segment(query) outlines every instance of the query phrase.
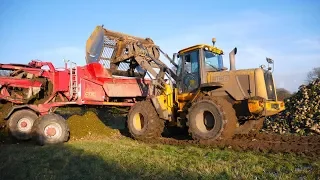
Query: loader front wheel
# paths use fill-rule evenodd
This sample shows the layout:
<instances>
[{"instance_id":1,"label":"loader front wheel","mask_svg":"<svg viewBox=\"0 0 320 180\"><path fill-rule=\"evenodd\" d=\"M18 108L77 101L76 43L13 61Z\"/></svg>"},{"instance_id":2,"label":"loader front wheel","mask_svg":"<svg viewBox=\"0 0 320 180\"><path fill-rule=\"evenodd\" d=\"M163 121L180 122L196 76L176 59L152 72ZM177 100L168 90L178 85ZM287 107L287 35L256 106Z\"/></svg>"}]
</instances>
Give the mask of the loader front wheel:
<instances>
[{"instance_id":1,"label":"loader front wheel","mask_svg":"<svg viewBox=\"0 0 320 180\"><path fill-rule=\"evenodd\" d=\"M127 125L128 128L131 135L134 139L141 139L139 140L146 139L160 137L164 129L164 121L160 119L153 105L150 101L141 101L132 106L128 114Z\"/></svg>"},{"instance_id":2,"label":"loader front wheel","mask_svg":"<svg viewBox=\"0 0 320 180\"><path fill-rule=\"evenodd\" d=\"M69 137L69 128L67 124L65 119L59 115L55 114L48 114L39 118L39 119L34 126L34 135L36 142L40 145L54 144L58 144L63 143L67 141Z\"/></svg>"},{"instance_id":3,"label":"loader front wheel","mask_svg":"<svg viewBox=\"0 0 320 180\"><path fill-rule=\"evenodd\" d=\"M26 109L22 109L24 110L19 110L13 113L10 117L7 122L7 127L8 125L9 132L12 136L18 140L27 140L31 139L32 135L32 128L34 124L35 121L37 120L38 116L34 111Z\"/></svg>"}]
</instances>

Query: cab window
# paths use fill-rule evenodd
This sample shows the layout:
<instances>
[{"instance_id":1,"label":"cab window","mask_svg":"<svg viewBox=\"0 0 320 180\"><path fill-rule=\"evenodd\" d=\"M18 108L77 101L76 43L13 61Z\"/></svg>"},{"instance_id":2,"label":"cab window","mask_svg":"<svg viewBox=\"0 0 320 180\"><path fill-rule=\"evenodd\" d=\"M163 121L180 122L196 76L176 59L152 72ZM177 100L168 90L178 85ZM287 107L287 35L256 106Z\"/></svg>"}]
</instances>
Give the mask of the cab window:
<instances>
[{"instance_id":1,"label":"cab window","mask_svg":"<svg viewBox=\"0 0 320 180\"><path fill-rule=\"evenodd\" d=\"M193 51L185 55L185 70L189 73L195 73L199 72L199 65L198 61L199 55L199 51Z\"/></svg>"},{"instance_id":2,"label":"cab window","mask_svg":"<svg viewBox=\"0 0 320 180\"><path fill-rule=\"evenodd\" d=\"M180 77L182 70L182 59L180 55L177 57L178 61L178 66L176 71L176 75L179 77Z\"/></svg>"},{"instance_id":3,"label":"cab window","mask_svg":"<svg viewBox=\"0 0 320 180\"><path fill-rule=\"evenodd\" d=\"M204 51L205 63L205 68L208 70L218 70L219 68L219 55L209 51Z\"/></svg>"}]
</instances>

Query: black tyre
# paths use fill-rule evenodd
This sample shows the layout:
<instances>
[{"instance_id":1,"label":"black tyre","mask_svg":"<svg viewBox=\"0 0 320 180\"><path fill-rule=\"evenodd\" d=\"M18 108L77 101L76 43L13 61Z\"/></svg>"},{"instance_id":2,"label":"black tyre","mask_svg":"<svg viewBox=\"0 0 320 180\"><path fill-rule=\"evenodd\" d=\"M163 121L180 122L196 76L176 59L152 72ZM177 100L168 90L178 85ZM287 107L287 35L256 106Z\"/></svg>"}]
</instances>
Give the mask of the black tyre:
<instances>
[{"instance_id":1,"label":"black tyre","mask_svg":"<svg viewBox=\"0 0 320 180\"><path fill-rule=\"evenodd\" d=\"M236 129L237 119L235 111L233 108L231 103L226 98L222 97L216 97L204 96L196 100L189 110L188 115L189 133L191 134L193 139L197 140L212 139L224 139L231 138L234 134L234 130Z\"/></svg>"},{"instance_id":2,"label":"black tyre","mask_svg":"<svg viewBox=\"0 0 320 180\"><path fill-rule=\"evenodd\" d=\"M56 114L49 114L41 117L39 119L34 126L34 130L33 131L35 140L39 145L54 144L59 144L68 141L70 132L69 133L69 128L67 123L65 119L61 116Z\"/></svg>"},{"instance_id":3,"label":"black tyre","mask_svg":"<svg viewBox=\"0 0 320 180\"><path fill-rule=\"evenodd\" d=\"M23 109L24 110L19 110L13 113L10 117L7 122L7 126L9 130L9 132L15 139L20 140L27 140L32 138L32 128L34 124L38 117L38 116L35 112L31 110Z\"/></svg>"},{"instance_id":4,"label":"black tyre","mask_svg":"<svg viewBox=\"0 0 320 180\"><path fill-rule=\"evenodd\" d=\"M144 139L160 137L164 129L164 121L160 119L153 105L150 101L142 101L137 103L130 109L130 110L128 114L127 125L127 126L132 137L136 139Z\"/></svg>"}]
</instances>

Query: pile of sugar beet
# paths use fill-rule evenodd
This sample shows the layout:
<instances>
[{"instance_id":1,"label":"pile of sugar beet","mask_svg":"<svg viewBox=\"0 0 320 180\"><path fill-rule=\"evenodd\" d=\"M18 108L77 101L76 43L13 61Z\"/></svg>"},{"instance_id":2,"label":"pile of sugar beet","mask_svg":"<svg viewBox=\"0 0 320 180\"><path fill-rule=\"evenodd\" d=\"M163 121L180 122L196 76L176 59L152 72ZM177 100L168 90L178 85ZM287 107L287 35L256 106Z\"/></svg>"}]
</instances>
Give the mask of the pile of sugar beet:
<instances>
[{"instance_id":1,"label":"pile of sugar beet","mask_svg":"<svg viewBox=\"0 0 320 180\"><path fill-rule=\"evenodd\" d=\"M300 86L298 91L288 98L284 99L286 108L286 110L272 117L268 117L264 123L263 132L268 132L272 133L285 134L311 135L320 135L320 77L307 85Z\"/></svg>"}]
</instances>

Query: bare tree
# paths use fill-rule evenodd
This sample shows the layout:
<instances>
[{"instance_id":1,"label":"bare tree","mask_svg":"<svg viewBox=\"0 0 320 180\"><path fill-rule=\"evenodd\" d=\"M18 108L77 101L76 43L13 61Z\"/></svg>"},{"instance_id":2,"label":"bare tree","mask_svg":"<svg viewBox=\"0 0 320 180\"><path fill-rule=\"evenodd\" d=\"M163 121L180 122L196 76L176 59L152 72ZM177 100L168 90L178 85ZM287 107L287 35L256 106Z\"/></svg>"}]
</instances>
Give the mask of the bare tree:
<instances>
[{"instance_id":1,"label":"bare tree","mask_svg":"<svg viewBox=\"0 0 320 180\"><path fill-rule=\"evenodd\" d=\"M320 78L320 67L316 67L314 68L308 73L307 78L307 82L309 83L319 78Z\"/></svg>"},{"instance_id":2,"label":"bare tree","mask_svg":"<svg viewBox=\"0 0 320 180\"><path fill-rule=\"evenodd\" d=\"M288 98L292 96L292 93L291 93L287 90L283 88L279 88L278 90L277 88L277 94L278 100L283 101L283 100Z\"/></svg>"}]
</instances>

